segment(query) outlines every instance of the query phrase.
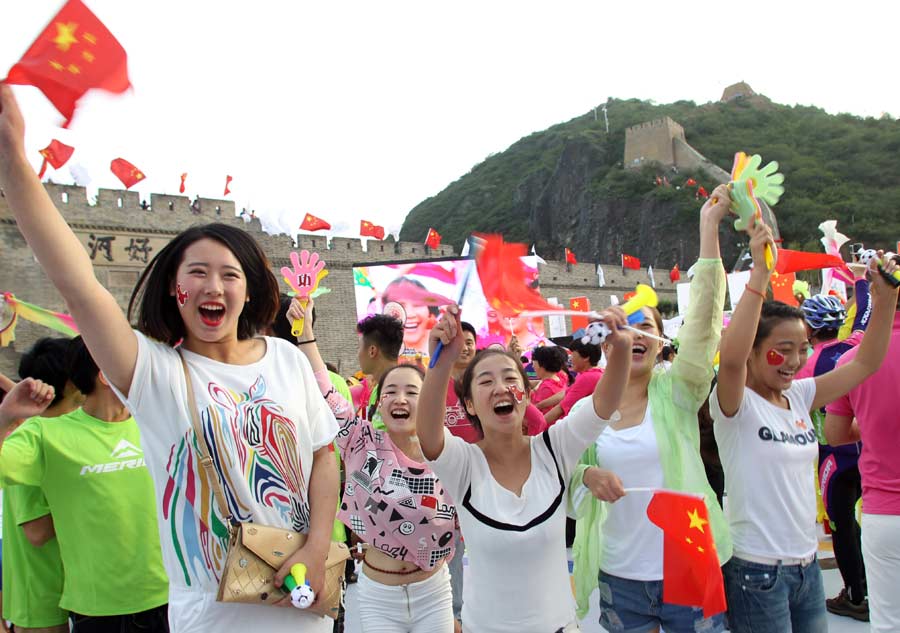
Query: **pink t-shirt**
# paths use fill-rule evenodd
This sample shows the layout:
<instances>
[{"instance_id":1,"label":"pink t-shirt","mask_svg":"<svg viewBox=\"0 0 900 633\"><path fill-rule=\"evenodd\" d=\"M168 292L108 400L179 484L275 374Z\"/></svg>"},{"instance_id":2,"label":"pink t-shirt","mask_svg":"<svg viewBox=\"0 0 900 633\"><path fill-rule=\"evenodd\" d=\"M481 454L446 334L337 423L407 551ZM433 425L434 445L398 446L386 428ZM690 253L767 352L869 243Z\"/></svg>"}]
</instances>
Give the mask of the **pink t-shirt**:
<instances>
[{"instance_id":1,"label":"pink t-shirt","mask_svg":"<svg viewBox=\"0 0 900 633\"><path fill-rule=\"evenodd\" d=\"M351 407L331 385L327 372L316 372L317 382L340 427L336 440L341 452L347 476L338 518L369 545L396 559L412 563L424 570L430 570L445 559L450 559L454 551L454 532L456 508L432 470L425 464L410 459L393 444L387 432L375 430L370 422L355 415Z\"/></svg>"},{"instance_id":2,"label":"pink t-shirt","mask_svg":"<svg viewBox=\"0 0 900 633\"><path fill-rule=\"evenodd\" d=\"M567 384L558 374L552 377L542 380L532 395L531 402L539 403L566 388ZM550 406L542 407L535 404L544 413L553 407Z\"/></svg>"},{"instance_id":3,"label":"pink t-shirt","mask_svg":"<svg viewBox=\"0 0 900 633\"><path fill-rule=\"evenodd\" d=\"M845 417L855 416L858 421L863 448L859 461L859 468L862 480L863 507L866 514L900 515L900 462L897 458L897 438L900 434L900 417L897 413L895 398L900 384L900 312L895 313L891 337L886 357L878 371L843 397L826 406L826 412ZM838 362L838 366L846 365L858 352L858 346L844 354Z\"/></svg>"},{"instance_id":4,"label":"pink t-shirt","mask_svg":"<svg viewBox=\"0 0 900 633\"><path fill-rule=\"evenodd\" d=\"M592 394L604 371L599 368L595 367L578 374L573 384L567 389L566 394L560 404L564 416L567 416L570 410L575 403L583 398Z\"/></svg>"}]
</instances>

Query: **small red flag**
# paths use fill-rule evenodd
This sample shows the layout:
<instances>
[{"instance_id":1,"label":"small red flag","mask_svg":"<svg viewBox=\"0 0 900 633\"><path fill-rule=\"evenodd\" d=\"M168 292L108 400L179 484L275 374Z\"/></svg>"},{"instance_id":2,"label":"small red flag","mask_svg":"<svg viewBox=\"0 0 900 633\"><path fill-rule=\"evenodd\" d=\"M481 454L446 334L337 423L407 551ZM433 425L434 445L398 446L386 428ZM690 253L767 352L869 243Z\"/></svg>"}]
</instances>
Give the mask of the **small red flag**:
<instances>
[{"instance_id":1,"label":"small red flag","mask_svg":"<svg viewBox=\"0 0 900 633\"><path fill-rule=\"evenodd\" d=\"M145 174L131 163L123 158L116 158L111 162L110 169L119 179L127 189L146 178Z\"/></svg>"},{"instance_id":2,"label":"small red flag","mask_svg":"<svg viewBox=\"0 0 900 633\"><path fill-rule=\"evenodd\" d=\"M568 248L565 248L565 255L566 263L569 264L575 265L578 263L576 258L572 251Z\"/></svg>"},{"instance_id":3,"label":"small red flag","mask_svg":"<svg viewBox=\"0 0 900 633\"><path fill-rule=\"evenodd\" d=\"M669 273L670 282L674 283L680 280L681 276L679 268L677 262Z\"/></svg>"},{"instance_id":4,"label":"small red flag","mask_svg":"<svg viewBox=\"0 0 900 633\"><path fill-rule=\"evenodd\" d=\"M437 249L440 245L442 237L437 231L430 227L425 241L425 245L432 249Z\"/></svg>"},{"instance_id":5,"label":"small red flag","mask_svg":"<svg viewBox=\"0 0 900 633\"><path fill-rule=\"evenodd\" d=\"M626 254L622 254L622 267L627 269L640 270L641 264L639 258Z\"/></svg>"},{"instance_id":6,"label":"small red flag","mask_svg":"<svg viewBox=\"0 0 900 633\"><path fill-rule=\"evenodd\" d=\"M685 185L690 187L697 186L697 184L698 184L696 180L692 178L688 178L685 183Z\"/></svg>"},{"instance_id":7,"label":"small red flag","mask_svg":"<svg viewBox=\"0 0 900 633\"><path fill-rule=\"evenodd\" d=\"M724 582L709 520L707 507L702 497L670 491L656 491L647 508L648 519L664 531L663 574L663 601L667 603L702 608L704 617L709 617L727 610Z\"/></svg>"},{"instance_id":8,"label":"small red flag","mask_svg":"<svg viewBox=\"0 0 900 633\"><path fill-rule=\"evenodd\" d=\"M360 235L363 237L372 237L380 240L384 239L385 231L383 226L376 225L363 219L360 226Z\"/></svg>"},{"instance_id":9,"label":"small red flag","mask_svg":"<svg viewBox=\"0 0 900 633\"><path fill-rule=\"evenodd\" d=\"M182 173L180 177L180 183L179 192L183 194L186 190L185 183L188 173Z\"/></svg>"},{"instance_id":10,"label":"small red flag","mask_svg":"<svg viewBox=\"0 0 900 633\"><path fill-rule=\"evenodd\" d=\"M55 139L53 139L47 147L39 151L43 158L42 166L38 175L41 179L45 173L48 163L55 169L61 168L69 159L74 151L74 147L66 145Z\"/></svg>"},{"instance_id":11,"label":"small red flag","mask_svg":"<svg viewBox=\"0 0 900 633\"><path fill-rule=\"evenodd\" d=\"M815 270L829 268L837 268L852 276L843 259L838 256L824 253L808 252L797 251L779 248L775 270L782 274L807 270Z\"/></svg>"},{"instance_id":12,"label":"small red flag","mask_svg":"<svg viewBox=\"0 0 900 633\"><path fill-rule=\"evenodd\" d=\"M307 213L304 218L299 228L306 231L315 231L332 229L330 223L311 214Z\"/></svg>"},{"instance_id":13,"label":"small red flag","mask_svg":"<svg viewBox=\"0 0 900 633\"><path fill-rule=\"evenodd\" d=\"M590 311L590 300L585 296L569 298L570 309L585 312ZM573 316L571 317L572 329L573 332L583 328L586 328L589 322L588 317Z\"/></svg>"},{"instance_id":14,"label":"small red flag","mask_svg":"<svg viewBox=\"0 0 900 633\"><path fill-rule=\"evenodd\" d=\"M224 189L223 196L229 195L231 192L229 186L233 180L233 179L230 175L226 175L226 180Z\"/></svg>"},{"instance_id":15,"label":"small red flag","mask_svg":"<svg viewBox=\"0 0 900 633\"><path fill-rule=\"evenodd\" d=\"M792 306L797 306L798 304L793 292L793 286L797 276L792 272L785 274L780 274L777 270L772 272L771 281L772 295L774 300L782 302ZM781 251L779 248L779 258Z\"/></svg>"},{"instance_id":16,"label":"small red flag","mask_svg":"<svg viewBox=\"0 0 900 633\"><path fill-rule=\"evenodd\" d=\"M527 255L527 247L523 244L506 244L500 235L478 236L484 238L484 243L476 255L476 264L484 295L490 305L504 317L513 317L526 310L558 310L559 306L548 303L530 283L530 278L520 257Z\"/></svg>"},{"instance_id":17,"label":"small red flag","mask_svg":"<svg viewBox=\"0 0 900 633\"><path fill-rule=\"evenodd\" d=\"M66 119L63 127L67 127L74 114L78 102L88 90L97 88L114 93L122 93L130 87L127 68L127 56L125 50L99 19L79 0L69 0L38 37L19 62L10 69L6 82L10 84L31 85L40 89Z\"/></svg>"}]
</instances>

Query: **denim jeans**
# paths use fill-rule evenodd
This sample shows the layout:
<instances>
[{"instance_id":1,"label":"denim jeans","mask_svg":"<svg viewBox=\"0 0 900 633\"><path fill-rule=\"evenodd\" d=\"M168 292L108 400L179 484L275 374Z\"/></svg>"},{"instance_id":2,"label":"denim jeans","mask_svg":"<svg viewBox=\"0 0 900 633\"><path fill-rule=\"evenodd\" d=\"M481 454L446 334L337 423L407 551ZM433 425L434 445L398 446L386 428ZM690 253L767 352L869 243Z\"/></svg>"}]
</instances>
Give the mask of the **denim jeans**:
<instances>
[{"instance_id":1,"label":"denim jeans","mask_svg":"<svg viewBox=\"0 0 900 633\"><path fill-rule=\"evenodd\" d=\"M729 625L731 633L825 633L827 629L824 588L820 567L816 558L809 565L769 565L752 562L733 557L723 568L728 606Z\"/></svg>"},{"instance_id":2,"label":"denim jeans","mask_svg":"<svg viewBox=\"0 0 900 633\"><path fill-rule=\"evenodd\" d=\"M709 618L704 618L702 609L693 607L670 604L663 602L663 581L642 581L627 579L607 574L601 570L598 579L601 611L600 624L611 633L642 633L655 630L660 626L668 633L716 633L724 631L724 614L718 614Z\"/></svg>"}]
</instances>

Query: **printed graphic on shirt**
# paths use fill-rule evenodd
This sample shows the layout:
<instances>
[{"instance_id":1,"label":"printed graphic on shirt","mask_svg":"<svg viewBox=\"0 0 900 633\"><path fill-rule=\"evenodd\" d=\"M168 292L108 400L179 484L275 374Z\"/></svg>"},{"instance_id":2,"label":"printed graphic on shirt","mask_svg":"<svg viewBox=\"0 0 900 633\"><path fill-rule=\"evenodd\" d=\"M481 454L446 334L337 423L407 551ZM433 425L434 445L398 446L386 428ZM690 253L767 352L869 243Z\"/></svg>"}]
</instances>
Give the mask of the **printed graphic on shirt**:
<instances>
[{"instance_id":1,"label":"printed graphic on shirt","mask_svg":"<svg viewBox=\"0 0 900 633\"><path fill-rule=\"evenodd\" d=\"M237 393L210 382L206 388L212 401L199 415L214 466L222 482L229 509L237 521L246 522L252 519L252 508L246 501L235 495L235 491L249 491L253 503L277 511L286 524L296 531L306 531L309 524L309 504L305 497L306 483L302 474L293 421L285 415L283 409L266 395L266 381L260 376L245 393ZM206 473L198 463L199 453L193 431L189 430L170 451L166 468L169 476L161 502L163 519L168 522L175 552L189 587L196 578L218 579L227 547L228 532L224 520L219 514Z\"/></svg>"},{"instance_id":2,"label":"printed graphic on shirt","mask_svg":"<svg viewBox=\"0 0 900 633\"><path fill-rule=\"evenodd\" d=\"M805 446L809 444L817 443L817 438L815 430L809 429L805 421L798 419L794 423L799 433L790 434L784 431L777 431L766 425L760 426L758 430L758 435L759 439L765 442L783 443L792 445Z\"/></svg>"},{"instance_id":3,"label":"printed graphic on shirt","mask_svg":"<svg viewBox=\"0 0 900 633\"><path fill-rule=\"evenodd\" d=\"M471 425L471 423L468 419L464 408L460 401L445 407L445 425L449 427L460 425Z\"/></svg>"},{"instance_id":4,"label":"printed graphic on shirt","mask_svg":"<svg viewBox=\"0 0 900 633\"><path fill-rule=\"evenodd\" d=\"M138 447L122 438L110 454L110 461L98 464L89 465L85 465L81 468L80 475L84 476L94 474L116 472L127 469L145 468L146 464L143 455L143 451Z\"/></svg>"}]
</instances>

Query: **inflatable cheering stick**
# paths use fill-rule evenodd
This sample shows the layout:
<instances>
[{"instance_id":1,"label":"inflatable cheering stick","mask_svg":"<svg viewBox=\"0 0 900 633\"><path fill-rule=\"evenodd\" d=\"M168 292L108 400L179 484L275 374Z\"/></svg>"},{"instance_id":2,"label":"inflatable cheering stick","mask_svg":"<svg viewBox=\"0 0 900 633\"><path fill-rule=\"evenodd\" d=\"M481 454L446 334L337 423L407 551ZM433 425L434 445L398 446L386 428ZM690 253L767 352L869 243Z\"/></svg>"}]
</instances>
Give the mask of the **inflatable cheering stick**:
<instances>
[{"instance_id":1,"label":"inflatable cheering stick","mask_svg":"<svg viewBox=\"0 0 900 633\"><path fill-rule=\"evenodd\" d=\"M628 323L633 326L644 322L643 307L656 307L658 303L658 298L655 292L651 287L644 284L637 284L635 296L621 306L628 318ZM581 343L598 345L602 344L611 332L609 328L604 322L595 321L588 324L585 335L581 339Z\"/></svg>"},{"instance_id":2,"label":"inflatable cheering stick","mask_svg":"<svg viewBox=\"0 0 900 633\"><path fill-rule=\"evenodd\" d=\"M290 592L291 600L292 605L299 609L305 609L312 605L315 600L315 594L306 579L306 565L302 563L297 563L292 566L290 575L285 577L283 589Z\"/></svg>"},{"instance_id":3,"label":"inflatable cheering stick","mask_svg":"<svg viewBox=\"0 0 900 633\"><path fill-rule=\"evenodd\" d=\"M284 279L300 299L301 305L305 309L311 296L313 296L320 283L328 273L325 267L325 263L317 253L311 253L304 249L299 255L295 252L291 252L290 257L293 268L282 267L281 271ZM292 335L298 337L303 333L304 319L295 319L292 325Z\"/></svg>"},{"instance_id":4,"label":"inflatable cheering stick","mask_svg":"<svg viewBox=\"0 0 900 633\"><path fill-rule=\"evenodd\" d=\"M900 271L896 271L892 274L888 274L883 267L883 263L894 255L890 253L885 253L882 259L878 261L877 252L873 249L866 249L859 252L858 258L860 263L868 268L870 262L874 260L878 265L878 270L882 277L895 288L900 286Z\"/></svg>"}]
</instances>

